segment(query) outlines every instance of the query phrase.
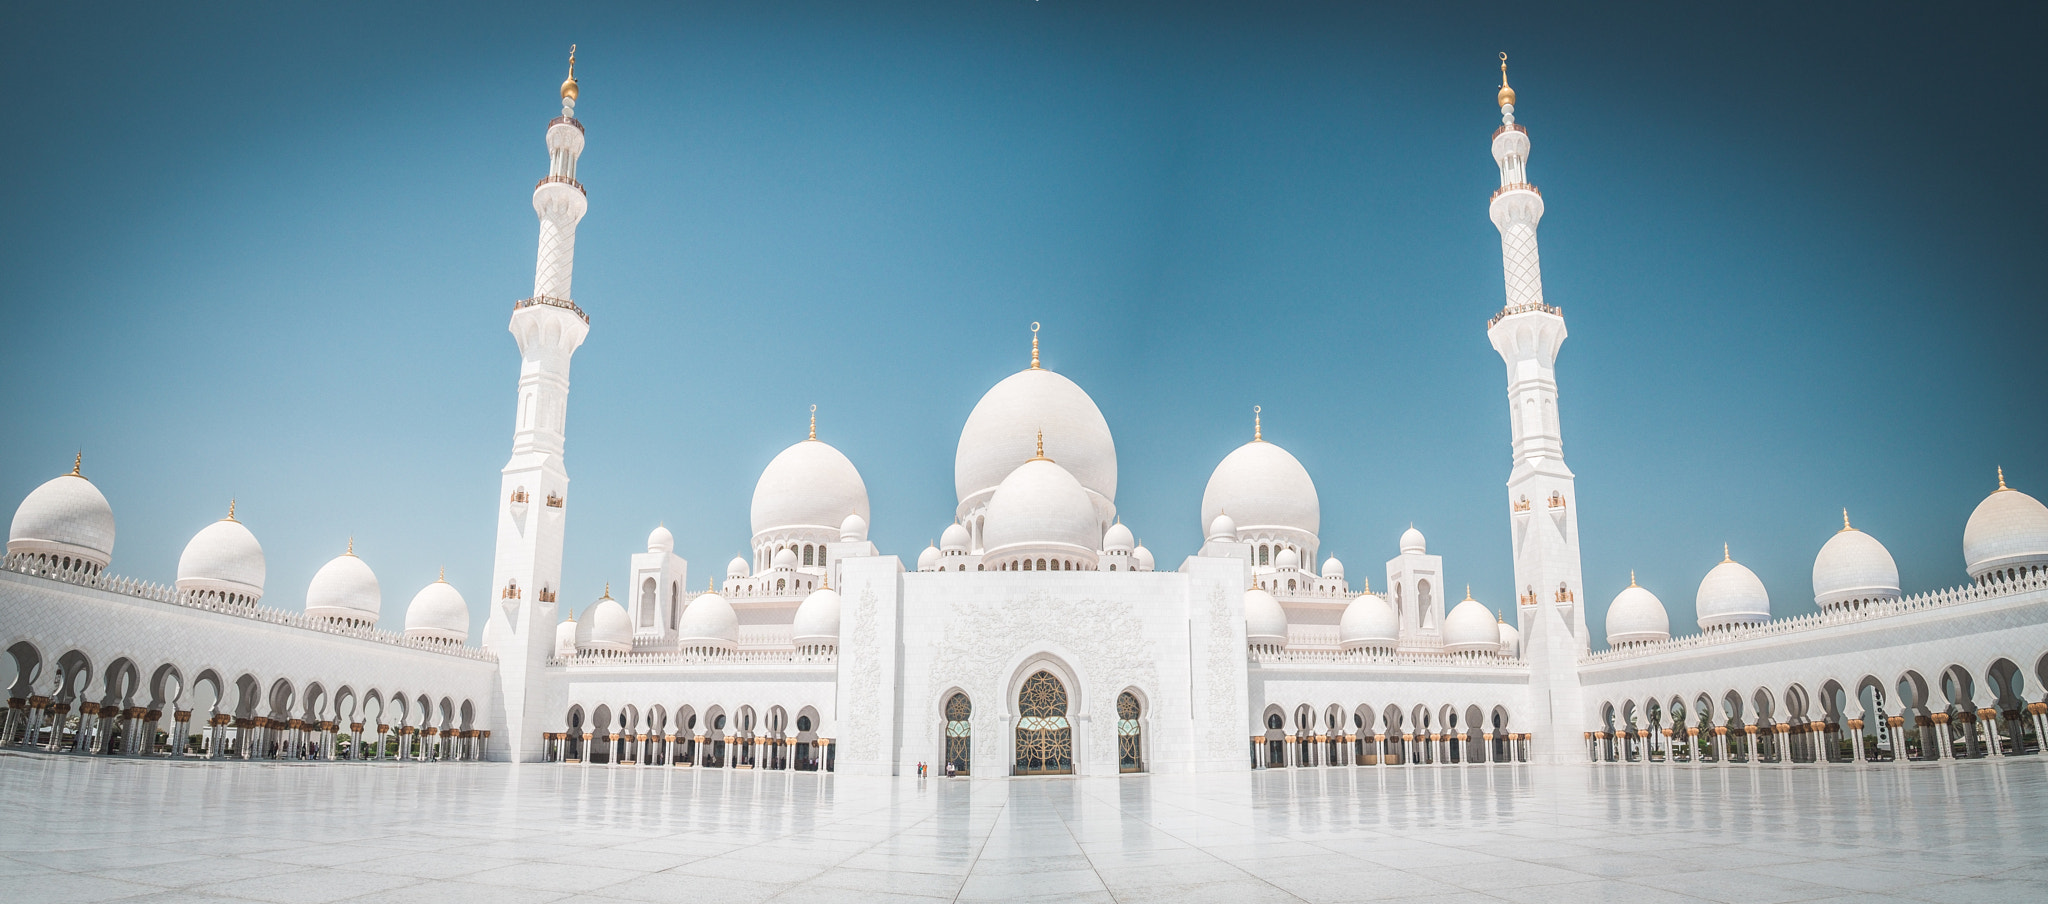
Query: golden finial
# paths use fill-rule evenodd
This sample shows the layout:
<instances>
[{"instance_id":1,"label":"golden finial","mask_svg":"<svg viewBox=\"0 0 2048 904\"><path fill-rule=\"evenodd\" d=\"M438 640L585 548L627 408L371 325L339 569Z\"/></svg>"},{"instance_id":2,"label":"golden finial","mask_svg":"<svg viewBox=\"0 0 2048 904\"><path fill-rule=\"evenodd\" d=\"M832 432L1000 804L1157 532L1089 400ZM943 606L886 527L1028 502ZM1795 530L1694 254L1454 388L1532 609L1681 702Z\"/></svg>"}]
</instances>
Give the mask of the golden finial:
<instances>
[{"instance_id":1,"label":"golden finial","mask_svg":"<svg viewBox=\"0 0 2048 904\"><path fill-rule=\"evenodd\" d=\"M1044 460L1049 461L1044 452L1043 433L1042 429L1037 432L1036 447L1036 453L1032 461Z\"/></svg>"},{"instance_id":2,"label":"golden finial","mask_svg":"<svg viewBox=\"0 0 2048 904\"><path fill-rule=\"evenodd\" d=\"M1469 583L1466 588L1465 601L1472 601L1473 597L1472 599L1470 588Z\"/></svg>"},{"instance_id":3,"label":"golden finial","mask_svg":"<svg viewBox=\"0 0 2048 904\"><path fill-rule=\"evenodd\" d=\"M576 60L576 45L572 44L571 52L569 58L568 78L562 83L560 91L562 98L572 101L578 98L579 93L577 80L574 75L574 68Z\"/></svg>"},{"instance_id":4,"label":"golden finial","mask_svg":"<svg viewBox=\"0 0 2048 904\"><path fill-rule=\"evenodd\" d=\"M1041 369L1039 354L1038 333L1041 327L1039 322L1035 321L1031 323L1032 341L1032 356L1030 369Z\"/></svg>"},{"instance_id":5,"label":"golden finial","mask_svg":"<svg viewBox=\"0 0 2048 904\"><path fill-rule=\"evenodd\" d=\"M571 623L575 622L575 617L573 609L565 609L565 622L569 622Z\"/></svg>"},{"instance_id":6,"label":"golden finial","mask_svg":"<svg viewBox=\"0 0 2048 904\"><path fill-rule=\"evenodd\" d=\"M709 576L707 576L707 588L706 592L709 593L715 592L713 585L713 579Z\"/></svg>"},{"instance_id":7,"label":"golden finial","mask_svg":"<svg viewBox=\"0 0 2048 904\"><path fill-rule=\"evenodd\" d=\"M817 439L816 434L816 414L817 406L813 403L810 407L810 422L809 435L808 439L814 441Z\"/></svg>"},{"instance_id":8,"label":"golden finial","mask_svg":"<svg viewBox=\"0 0 2048 904\"><path fill-rule=\"evenodd\" d=\"M1501 82L1497 96L1498 103L1501 107L1515 104L1516 96L1514 90L1508 85L1507 76L1507 60L1508 56L1506 52L1499 53L1500 60Z\"/></svg>"},{"instance_id":9,"label":"golden finial","mask_svg":"<svg viewBox=\"0 0 2048 904\"><path fill-rule=\"evenodd\" d=\"M1255 431L1254 442L1262 442L1262 427L1261 418L1262 406L1254 405L1255 425Z\"/></svg>"},{"instance_id":10,"label":"golden finial","mask_svg":"<svg viewBox=\"0 0 2048 904\"><path fill-rule=\"evenodd\" d=\"M437 583L446 583L445 576L445 566L441 566L439 569L439 575L437 578Z\"/></svg>"},{"instance_id":11,"label":"golden finial","mask_svg":"<svg viewBox=\"0 0 2048 904\"><path fill-rule=\"evenodd\" d=\"M1497 624L1504 624L1504 617L1500 609L1496 609Z\"/></svg>"},{"instance_id":12,"label":"golden finial","mask_svg":"<svg viewBox=\"0 0 2048 904\"><path fill-rule=\"evenodd\" d=\"M1732 560L1730 556L1728 544L1724 541L1724 556L1723 563L1731 562Z\"/></svg>"},{"instance_id":13,"label":"golden finial","mask_svg":"<svg viewBox=\"0 0 2048 904\"><path fill-rule=\"evenodd\" d=\"M1997 466L1998 488L2000 491L2004 491L2008 489L2003 478L2002 466Z\"/></svg>"},{"instance_id":14,"label":"golden finial","mask_svg":"<svg viewBox=\"0 0 2048 904\"><path fill-rule=\"evenodd\" d=\"M74 462L74 470L70 472L70 476L75 476L82 477L81 468L82 470L82 449L77 451Z\"/></svg>"},{"instance_id":15,"label":"golden finial","mask_svg":"<svg viewBox=\"0 0 2048 904\"><path fill-rule=\"evenodd\" d=\"M235 515L236 509L236 500L232 497L226 518L223 520L232 521L236 521Z\"/></svg>"},{"instance_id":16,"label":"golden finial","mask_svg":"<svg viewBox=\"0 0 2048 904\"><path fill-rule=\"evenodd\" d=\"M1368 594L1372 593L1369 576L1361 578L1362 579L1362 592Z\"/></svg>"},{"instance_id":17,"label":"golden finial","mask_svg":"<svg viewBox=\"0 0 2048 904\"><path fill-rule=\"evenodd\" d=\"M1855 530L1850 523L1849 517L1846 508L1842 509L1844 527L1841 529L1845 531Z\"/></svg>"},{"instance_id":18,"label":"golden finial","mask_svg":"<svg viewBox=\"0 0 2048 904\"><path fill-rule=\"evenodd\" d=\"M607 581L604 588L604 592L601 599L611 599L609 591L609 582Z\"/></svg>"},{"instance_id":19,"label":"golden finial","mask_svg":"<svg viewBox=\"0 0 2048 904\"><path fill-rule=\"evenodd\" d=\"M1637 584L1635 572L1631 568L1631 580L1630 587L1633 588L1638 586Z\"/></svg>"},{"instance_id":20,"label":"golden finial","mask_svg":"<svg viewBox=\"0 0 2048 904\"><path fill-rule=\"evenodd\" d=\"M345 555L354 556L353 549L353 537L351 536L348 540L346 549L345 550Z\"/></svg>"}]
</instances>

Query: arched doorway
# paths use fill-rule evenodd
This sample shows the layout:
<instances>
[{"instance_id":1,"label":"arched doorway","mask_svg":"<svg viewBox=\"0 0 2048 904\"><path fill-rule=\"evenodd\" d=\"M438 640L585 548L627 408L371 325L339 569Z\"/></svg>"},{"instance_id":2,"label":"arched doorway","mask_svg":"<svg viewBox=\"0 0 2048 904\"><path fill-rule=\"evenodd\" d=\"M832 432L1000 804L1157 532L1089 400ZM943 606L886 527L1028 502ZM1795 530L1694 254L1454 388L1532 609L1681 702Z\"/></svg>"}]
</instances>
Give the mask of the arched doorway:
<instances>
[{"instance_id":1,"label":"arched doorway","mask_svg":"<svg viewBox=\"0 0 2048 904\"><path fill-rule=\"evenodd\" d=\"M972 712L971 703L966 694L956 692L948 699L945 709L945 763L953 767L955 775L964 776L970 774L972 755L971 716Z\"/></svg>"},{"instance_id":2,"label":"arched doorway","mask_svg":"<svg viewBox=\"0 0 2048 904\"><path fill-rule=\"evenodd\" d=\"M1131 691L1123 691L1117 699L1118 726L1119 773L1136 773L1144 771L1141 726L1139 721L1142 713L1141 706L1136 696Z\"/></svg>"},{"instance_id":3,"label":"arched doorway","mask_svg":"<svg viewBox=\"0 0 2048 904\"><path fill-rule=\"evenodd\" d=\"M1048 671L1040 669L1027 678L1019 692L1018 702L1020 717L1017 724L1015 775L1048 775L1073 774L1072 731L1067 717L1068 693L1063 683Z\"/></svg>"}]
</instances>

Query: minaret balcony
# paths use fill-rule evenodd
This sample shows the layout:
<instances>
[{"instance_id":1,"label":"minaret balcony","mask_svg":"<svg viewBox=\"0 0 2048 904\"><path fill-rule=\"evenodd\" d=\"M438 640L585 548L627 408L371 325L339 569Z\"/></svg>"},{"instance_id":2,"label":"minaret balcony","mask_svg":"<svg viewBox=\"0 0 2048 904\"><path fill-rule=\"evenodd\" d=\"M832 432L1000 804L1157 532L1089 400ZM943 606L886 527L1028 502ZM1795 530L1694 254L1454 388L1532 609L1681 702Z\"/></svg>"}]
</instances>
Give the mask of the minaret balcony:
<instances>
[{"instance_id":1,"label":"minaret balcony","mask_svg":"<svg viewBox=\"0 0 2048 904\"><path fill-rule=\"evenodd\" d=\"M1497 199L1503 194L1513 191L1528 191L1540 197L1541 193L1536 185L1524 182L1516 182L1502 185L1491 194L1490 200Z\"/></svg>"},{"instance_id":2,"label":"minaret balcony","mask_svg":"<svg viewBox=\"0 0 2048 904\"><path fill-rule=\"evenodd\" d=\"M583 124L578 120L572 117L566 116L562 116L554 119L549 122L549 127L566 124L575 128L580 132L585 132Z\"/></svg>"},{"instance_id":3,"label":"minaret balcony","mask_svg":"<svg viewBox=\"0 0 2048 904\"><path fill-rule=\"evenodd\" d=\"M1517 123L1502 124L1491 136L1497 138L1502 134L1509 131L1518 132L1527 135L1527 129L1523 126ZM567 120L573 123L575 120Z\"/></svg>"},{"instance_id":4,"label":"minaret balcony","mask_svg":"<svg viewBox=\"0 0 2048 904\"><path fill-rule=\"evenodd\" d=\"M1508 307L1499 312L1488 321L1489 328L1508 317L1526 313L1545 313L1561 317L1562 313L1561 308L1538 302L1534 303Z\"/></svg>"},{"instance_id":5,"label":"minaret balcony","mask_svg":"<svg viewBox=\"0 0 2048 904\"><path fill-rule=\"evenodd\" d=\"M591 321L589 316L578 307L573 301L549 296L535 296L514 302L515 312L520 309L537 305L546 305L566 309L578 316L587 324Z\"/></svg>"},{"instance_id":6,"label":"minaret balcony","mask_svg":"<svg viewBox=\"0 0 2048 904\"><path fill-rule=\"evenodd\" d=\"M587 189L575 179L567 176L555 175L549 175L537 181L535 188L538 189L549 183L562 183L573 187L587 197Z\"/></svg>"}]
</instances>

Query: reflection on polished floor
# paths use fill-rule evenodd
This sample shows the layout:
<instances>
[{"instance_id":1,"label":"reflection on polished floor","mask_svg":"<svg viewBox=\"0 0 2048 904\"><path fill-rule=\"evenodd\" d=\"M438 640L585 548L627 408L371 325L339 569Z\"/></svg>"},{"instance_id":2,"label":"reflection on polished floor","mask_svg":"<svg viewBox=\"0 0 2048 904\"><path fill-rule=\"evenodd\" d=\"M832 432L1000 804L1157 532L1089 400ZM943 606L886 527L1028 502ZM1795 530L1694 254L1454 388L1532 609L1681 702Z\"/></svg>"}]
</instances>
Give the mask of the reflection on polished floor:
<instances>
[{"instance_id":1,"label":"reflection on polished floor","mask_svg":"<svg viewBox=\"0 0 2048 904\"><path fill-rule=\"evenodd\" d=\"M2036 758L1956 764L1737 768L1675 766L1335 768L1196 776L1063 777L1001 780L885 779L806 773L508 765L220 764L0 754L0 887L18 901L429 901L441 904L573 901L1107 901L1218 902L1383 900L1569 902L2040 901L2048 879L2048 764Z\"/></svg>"}]
</instances>

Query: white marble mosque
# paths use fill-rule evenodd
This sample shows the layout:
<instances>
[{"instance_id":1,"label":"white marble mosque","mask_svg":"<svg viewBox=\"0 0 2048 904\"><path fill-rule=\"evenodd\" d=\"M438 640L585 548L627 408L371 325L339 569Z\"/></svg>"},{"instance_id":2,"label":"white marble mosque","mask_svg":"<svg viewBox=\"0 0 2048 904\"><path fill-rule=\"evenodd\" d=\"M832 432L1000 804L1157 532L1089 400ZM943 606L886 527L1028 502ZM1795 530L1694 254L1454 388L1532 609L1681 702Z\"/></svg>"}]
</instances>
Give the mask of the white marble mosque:
<instances>
[{"instance_id":1,"label":"white marble mosque","mask_svg":"<svg viewBox=\"0 0 2048 904\"><path fill-rule=\"evenodd\" d=\"M577 767L911 774L921 765L970 777L1591 762L1755 767L2040 756L2048 723L2048 507L1998 478L1963 528L1956 586L1906 591L1883 543L1850 523L1817 542L1811 591L1770 590L1730 554L1697 587L1698 632L1675 636L1659 596L1633 582L1607 608L1604 649L1594 651L1582 584L1574 473L1565 463L1556 361L1567 332L1564 313L1544 299L1536 237L1545 202L1526 169L1532 145L1502 65L1491 216L1501 235L1506 298L1484 327L1505 366L1513 452L1501 505L1517 590L1509 621L1469 594L1419 530L1407 530L1383 568L1348 566L1318 541L1323 516L1312 475L1254 419L1249 440L1218 463L1201 496L1198 521L1149 529L1200 531L1200 551L1165 570L1117 516L1118 460L1112 428L1083 387L1042 364L1036 335L1019 371L988 389L961 427L955 466L958 507L933 546L906 557L869 542L869 497L859 467L813 431L767 464L752 496L750 552L696 580L663 526L624 558L612 592L570 617L558 596L571 495L565 452L570 360L593 324L571 295L576 229L588 206L577 163L586 143L572 59L559 114L545 128L549 168L532 193L541 236L533 292L509 316L520 357L510 457L502 472L491 598L472 602L439 580L410 597L401 634L376 629L385 601L373 568L350 549L319 570L300 601L267 594L264 547L232 510L191 539L169 584L114 574L114 510L78 461L18 504L0 571L0 646L9 654L0 745L90 756L235 760L552 762ZM480 639L469 636L472 604L489 609Z\"/></svg>"}]
</instances>

